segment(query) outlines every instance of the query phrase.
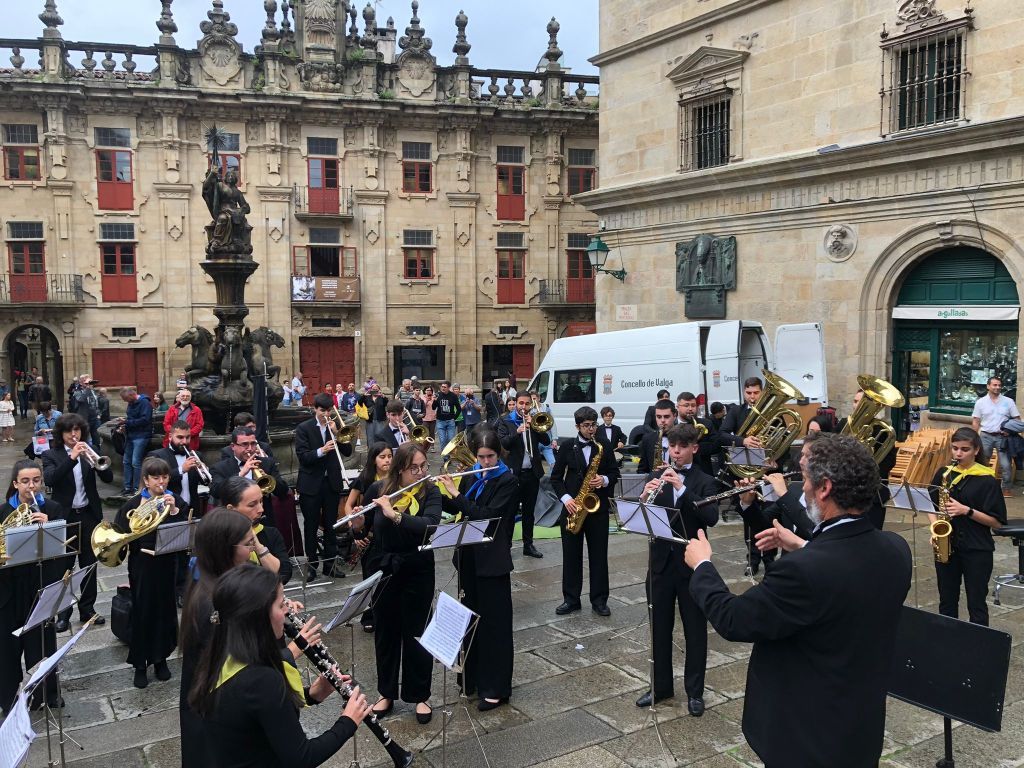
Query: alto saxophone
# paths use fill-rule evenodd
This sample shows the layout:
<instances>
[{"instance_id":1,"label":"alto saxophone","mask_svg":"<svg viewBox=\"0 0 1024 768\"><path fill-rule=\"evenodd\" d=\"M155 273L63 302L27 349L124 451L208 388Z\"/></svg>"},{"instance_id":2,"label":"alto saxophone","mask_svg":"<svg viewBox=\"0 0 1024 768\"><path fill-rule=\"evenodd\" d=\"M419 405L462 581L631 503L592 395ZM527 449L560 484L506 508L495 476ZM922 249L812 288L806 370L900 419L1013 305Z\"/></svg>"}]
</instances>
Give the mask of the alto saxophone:
<instances>
[{"instance_id":1,"label":"alto saxophone","mask_svg":"<svg viewBox=\"0 0 1024 768\"><path fill-rule=\"evenodd\" d=\"M598 511L600 507L600 498L590 488L591 481L597 475L597 471L603 455L603 445L599 442L591 444L596 446L597 450L593 454L579 491L574 500L577 512L569 514L566 523L567 530L575 534L580 532L587 515Z\"/></svg>"},{"instance_id":2,"label":"alto saxophone","mask_svg":"<svg viewBox=\"0 0 1024 768\"><path fill-rule=\"evenodd\" d=\"M950 499L950 493L951 483L949 479L956 461L944 473L938 492L938 506L937 513L939 518L930 524L931 541L936 563L944 564L949 562L952 551L952 543L951 536L953 529L950 515L946 513L946 506Z\"/></svg>"},{"instance_id":3,"label":"alto saxophone","mask_svg":"<svg viewBox=\"0 0 1024 768\"><path fill-rule=\"evenodd\" d=\"M654 443L651 460L651 471L655 472L661 469L665 464L663 457L663 440L665 436L665 431L659 430Z\"/></svg>"}]
</instances>

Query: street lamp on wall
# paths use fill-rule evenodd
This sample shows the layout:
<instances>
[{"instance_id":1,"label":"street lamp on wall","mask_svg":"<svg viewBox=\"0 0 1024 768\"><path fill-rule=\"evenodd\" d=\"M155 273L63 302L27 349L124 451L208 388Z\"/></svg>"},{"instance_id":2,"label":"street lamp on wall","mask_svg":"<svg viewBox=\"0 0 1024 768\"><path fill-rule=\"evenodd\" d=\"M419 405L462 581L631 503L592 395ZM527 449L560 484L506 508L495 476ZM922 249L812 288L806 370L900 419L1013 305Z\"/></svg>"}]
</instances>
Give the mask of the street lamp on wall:
<instances>
[{"instance_id":1,"label":"street lamp on wall","mask_svg":"<svg viewBox=\"0 0 1024 768\"><path fill-rule=\"evenodd\" d=\"M603 242L599 236L594 235L586 249L588 259L595 273L605 273L618 280L623 283L627 273L624 269L610 270L604 268L610 250L607 244Z\"/></svg>"}]
</instances>

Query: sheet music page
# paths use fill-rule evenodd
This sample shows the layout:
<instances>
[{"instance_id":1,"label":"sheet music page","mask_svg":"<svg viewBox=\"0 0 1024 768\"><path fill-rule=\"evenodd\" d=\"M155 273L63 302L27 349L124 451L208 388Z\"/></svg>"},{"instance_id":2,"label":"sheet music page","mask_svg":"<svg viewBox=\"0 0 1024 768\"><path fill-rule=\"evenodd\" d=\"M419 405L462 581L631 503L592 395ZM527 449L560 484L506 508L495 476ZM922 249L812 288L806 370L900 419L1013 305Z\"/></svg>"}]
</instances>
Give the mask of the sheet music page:
<instances>
[{"instance_id":1,"label":"sheet music page","mask_svg":"<svg viewBox=\"0 0 1024 768\"><path fill-rule=\"evenodd\" d=\"M662 507L650 505L646 505L647 518L645 519L640 503L623 499L616 499L618 515L624 529L631 532L648 536L653 535L659 538L680 538L671 528L668 518L668 510Z\"/></svg>"},{"instance_id":2,"label":"sheet music page","mask_svg":"<svg viewBox=\"0 0 1024 768\"><path fill-rule=\"evenodd\" d=\"M192 527L195 523L191 521L181 521L181 522L165 524L158 527L154 550L156 554L160 555L187 550L190 544L190 536Z\"/></svg>"},{"instance_id":3,"label":"sheet music page","mask_svg":"<svg viewBox=\"0 0 1024 768\"><path fill-rule=\"evenodd\" d=\"M66 644L59 649L51 656L45 659L38 664L35 670L24 686L25 691L31 691L51 672L52 672L68 652L72 649L82 636L89 628L90 624L81 628Z\"/></svg>"},{"instance_id":4,"label":"sheet music page","mask_svg":"<svg viewBox=\"0 0 1024 768\"><path fill-rule=\"evenodd\" d=\"M445 592L440 592L434 614L419 640L420 644L434 657L450 669L456 664L469 625L474 613Z\"/></svg>"},{"instance_id":5,"label":"sheet music page","mask_svg":"<svg viewBox=\"0 0 1024 768\"><path fill-rule=\"evenodd\" d=\"M0 768L17 768L26 757L30 746L36 735L32 729L28 707L27 694L23 691L16 699L9 714L0 727Z\"/></svg>"},{"instance_id":6,"label":"sheet music page","mask_svg":"<svg viewBox=\"0 0 1024 768\"><path fill-rule=\"evenodd\" d=\"M357 615L363 613L371 603L374 589L382 577L382 571L378 571L353 587L338 613L322 628L323 634L328 634L336 627L347 623Z\"/></svg>"},{"instance_id":7,"label":"sheet music page","mask_svg":"<svg viewBox=\"0 0 1024 768\"><path fill-rule=\"evenodd\" d=\"M919 486L899 484L889 484L891 498L890 505L895 508L900 509L916 510L922 513L934 513L936 510L929 493L929 488L925 486Z\"/></svg>"},{"instance_id":8,"label":"sheet music page","mask_svg":"<svg viewBox=\"0 0 1024 768\"><path fill-rule=\"evenodd\" d=\"M429 541L431 548L453 547L459 544L459 536L464 524L466 529L462 537L461 545L481 543L485 538L488 521L467 521L464 523L456 523L438 525Z\"/></svg>"}]
</instances>

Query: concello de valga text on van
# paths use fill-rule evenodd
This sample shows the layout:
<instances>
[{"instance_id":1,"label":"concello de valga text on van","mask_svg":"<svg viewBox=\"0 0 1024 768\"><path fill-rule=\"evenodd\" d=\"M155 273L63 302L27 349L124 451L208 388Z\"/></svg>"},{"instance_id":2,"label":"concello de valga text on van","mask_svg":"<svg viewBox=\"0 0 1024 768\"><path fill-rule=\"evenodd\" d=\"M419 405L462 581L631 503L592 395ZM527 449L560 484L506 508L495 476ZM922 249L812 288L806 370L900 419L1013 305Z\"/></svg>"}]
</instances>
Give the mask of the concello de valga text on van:
<instances>
[{"instance_id":1,"label":"concello de valga text on van","mask_svg":"<svg viewBox=\"0 0 1024 768\"><path fill-rule=\"evenodd\" d=\"M655 379L640 379L633 381L624 381L620 382L620 388L655 388L653 387L669 388L673 386L673 379L653 378Z\"/></svg>"}]
</instances>

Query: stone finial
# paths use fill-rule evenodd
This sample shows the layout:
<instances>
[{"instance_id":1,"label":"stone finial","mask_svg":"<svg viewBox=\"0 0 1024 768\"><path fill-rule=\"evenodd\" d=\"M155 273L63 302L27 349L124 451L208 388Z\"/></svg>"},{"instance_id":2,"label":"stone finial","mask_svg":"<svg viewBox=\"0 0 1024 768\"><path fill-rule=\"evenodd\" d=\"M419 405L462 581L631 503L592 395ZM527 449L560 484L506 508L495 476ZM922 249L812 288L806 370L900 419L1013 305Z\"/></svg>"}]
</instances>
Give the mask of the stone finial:
<instances>
[{"instance_id":1,"label":"stone finial","mask_svg":"<svg viewBox=\"0 0 1024 768\"><path fill-rule=\"evenodd\" d=\"M364 22L364 35L361 41L362 47L369 52L376 50L378 33L377 27L375 10L371 4L369 1L363 10L362 15Z\"/></svg>"},{"instance_id":2,"label":"stone finial","mask_svg":"<svg viewBox=\"0 0 1024 768\"><path fill-rule=\"evenodd\" d=\"M161 34L160 43L165 44L174 45L175 41L173 35L178 31L178 27L174 21L171 7L173 0L161 0L161 14L156 23L156 25Z\"/></svg>"},{"instance_id":3,"label":"stone finial","mask_svg":"<svg viewBox=\"0 0 1024 768\"><path fill-rule=\"evenodd\" d=\"M389 16L386 23L386 28L390 30L395 30L395 22L393 17Z\"/></svg>"},{"instance_id":4,"label":"stone finial","mask_svg":"<svg viewBox=\"0 0 1024 768\"><path fill-rule=\"evenodd\" d=\"M557 62L562 56L562 51L558 48L557 35L561 27L553 16L547 25L546 29L549 35L548 47L543 56L549 61L548 69L553 69L558 68Z\"/></svg>"},{"instance_id":5,"label":"stone finial","mask_svg":"<svg viewBox=\"0 0 1024 768\"><path fill-rule=\"evenodd\" d=\"M418 12L419 4L418 0L412 0L411 6L413 14L409 24L406 28L405 33L399 40L399 47L403 50L413 50L425 53L432 47L432 40L425 36L425 31L420 25L420 20L418 16Z\"/></svg>"},{"instance_id":6,"label":"stone finial","mask_svg":"<svg viewBox=\"0 0 1024 768\"><path fill-rule=\"evenodd\" d=\"M347 38L348 43L353 46L359 45L360 39L358 32L357 20L358 16L358 12L354 4L348 8L348 14L350 19L350 23Z\"/></svg>"},{"instance_id":7,"label":"stone finial","mask_svg":"<svg viewBox=\"0 0 1024 768\"><path fill-rule=\"evenodd\" d=\"M238 26L230 21L230 14L224 10L223 0L212 0L212 8L207 13L208 21L201 22L200 27L201 31L206 35L214 34L229 37L234 37L238 32Z\"/></svg>"},{"instance_id":8,"label":"stone finial","mask_svg":"<svg viewBox=\"0 0 1024 768\"><path fill-rule=\"evenodd\" d=\"M468 53L471 49L471 44L467 43L466 28L468 24L468 18L462 9L455 18L455 23L457 30L456 41L452 50L456 54L455 65L469 65Z\"/></svg>"},{"instance_id":9,"label":"stone finial","mask_svg":"<svg viewBox=\"0 0 1024 768\"><path fill-rule=\"evenodd\" d=\"M277 0L264 0L264 6L267 16L266 22L261 34L261 39L264 44L273 43L280 39L280 33L277 27L276 20L276 15L278 8L278 4Z\"/></svg>"},{"instance_id":10,"label":"stone finial","mask_svg":"<svg viewBox=\"0 0 1024 768\"><path fill-rule=\"evenodd\" d=\"M291 31L291 22L289 18L290 3L289 0L282 0L281 7L282 18L280 26L283 36L285 36Z\"/></svg>"},{"instance_id":11,"label":"stone finial","mask_svg":"<svg viewBox=\"0 0 1024 768\"><path fill-rule=\"evenodd\" d=\"M58 12L55 0L46 0L43 12L38 16L39 20L43 22L46 28L43 34L43 38L51 38L60 39L61 35L58 27L65 23Z\"/></svg>"}]
</instances>

